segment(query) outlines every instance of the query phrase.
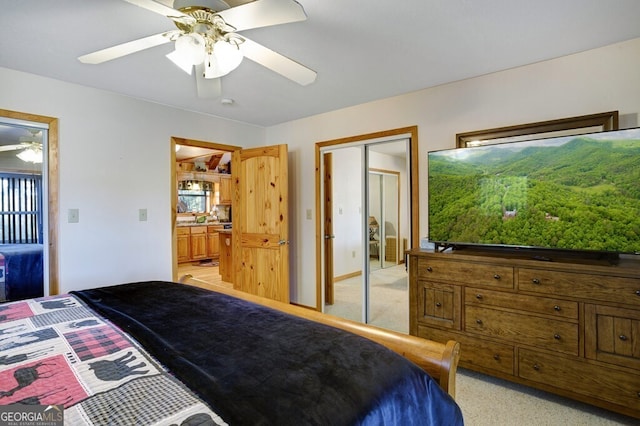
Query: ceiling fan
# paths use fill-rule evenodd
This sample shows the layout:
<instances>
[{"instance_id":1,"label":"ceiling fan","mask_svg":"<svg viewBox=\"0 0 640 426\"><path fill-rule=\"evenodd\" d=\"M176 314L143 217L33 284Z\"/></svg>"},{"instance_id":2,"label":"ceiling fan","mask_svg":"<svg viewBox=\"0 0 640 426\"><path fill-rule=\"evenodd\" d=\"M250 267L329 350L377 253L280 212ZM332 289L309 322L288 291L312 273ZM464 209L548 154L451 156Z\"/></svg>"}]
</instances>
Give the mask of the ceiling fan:
<instances>
[{"instance_id":1,"label":"ceiling fan","mask_svg":"<svg viewBox=\"0 0 640 426\"><path fill-rule=\"evenodd\" d=\"M98 64L170 42L175 42L175 51L167 55L169 59L190 75L195 67L198 97L213 98L220 96L220 77L224 76L240 65L241 61L245 57L301 85L307 85L315 81L316 72L288 58L237 33L239 31L306 20L307 16L302 6L296 0L258 0L233 7L221 0L123 0L167 17L173 21L177 29L146 37L84 55L78 58L81 62L89 64Z\"/></svg>"},{"instance_id":2,"label":"ceiling fan","mask_svg":"<svg viewBox=\"0 0 640 426\"><path fill-rule=\"evenodd\" d=\"M28 136L21 136L19 139L20 144L6 145L0 145L0 152L19 150L23 150L16 155L23 161L35 163L42 163L43 154L42 149L42 131L37 129L27 129L31 134Z\"/></svg>"}]
</instances>

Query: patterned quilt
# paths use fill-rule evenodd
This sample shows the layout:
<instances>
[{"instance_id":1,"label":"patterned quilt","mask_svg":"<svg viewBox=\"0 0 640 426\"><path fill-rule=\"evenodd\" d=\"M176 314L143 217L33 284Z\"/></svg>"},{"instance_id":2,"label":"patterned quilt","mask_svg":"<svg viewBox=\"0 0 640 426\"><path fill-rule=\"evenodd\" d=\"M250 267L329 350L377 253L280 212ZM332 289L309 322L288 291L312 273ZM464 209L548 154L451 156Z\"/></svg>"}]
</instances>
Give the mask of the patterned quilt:
<instances>
[{"instance_id":1,"label":"patterned quilt","mask_svg":"<svg viewBox=\"0 0 640 426\"><path fill-rule=\"evenodd\" d=\"M139 344L107 320L101 317L72 295L62 295L3 304L0 304L0 405L16 404L64 405L65 424L82 425L137 425L226 424L222 419L147 353Z\"/></svg>"}]
</instances>

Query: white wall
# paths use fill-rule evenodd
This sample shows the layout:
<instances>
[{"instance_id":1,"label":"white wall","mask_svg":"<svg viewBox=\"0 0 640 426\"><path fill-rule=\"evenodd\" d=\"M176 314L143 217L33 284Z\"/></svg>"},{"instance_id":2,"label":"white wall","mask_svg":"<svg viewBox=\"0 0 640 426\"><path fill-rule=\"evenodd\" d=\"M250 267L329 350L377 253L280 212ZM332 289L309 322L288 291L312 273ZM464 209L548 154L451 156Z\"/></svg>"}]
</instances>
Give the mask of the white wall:
<instances>
[{"instance_id":1,"label":"white wall","mask_svg":"<svg viewBox=\"0 0 640 426\"><path fill-rule=\"evenodd\" d=\"M248 147L262 145L265 137L263 128L171 108L110 93L7 69L0 68L0 108L59 118L59 201L60 221L58 230L60 285L62 292L79 289L132 281L153 279L172 280L172 265L170 167L170 137L175 136ZM80 220L76 225L67 223L67 210L78 207ZM148 222L138 222L139 208L148 208Z\"/></svg>"},{"instance_id":2,"label":"white wall","mask_svg":"<svg viewBox=\"0 0 640 426\"><path fill-rule=\"evenodd\" d=\"M334 243L334 277L341 276L361 271L363 251L362 222L363 215L362 196L362 149L357 147L333 149L333 169L332 173L333 189L333 232L335 236Z\"/></svg>"},{"instance_id":3,"label":"white wall","mask_svg":"<svg viewBox=\"0 0 640 426\"><path fill-rule=\"evenodd\" d=\"M135 280L171 278L170 162L169 137L174 136L245 146L285 143L289 144L291 218L292 278L294 301L315 307L315 181L314 142L415 125L419 127L419 162L424 166L428 150L454 147L455 133L614 110L621 113L621 127L637 127L640 101L640 38L603 48L365 104L270 127L266 129L175 109L80 86L0 68L0 108L56 117L60 119L60 200L59 249L61 290L66 291ZM420 166L420 235L426 235L427 226L426 169ZM65 219L69 208L80 208L80 224L68 224ZM137 222L138 208L148 208L148 222ZM306 209L314 211L312 220L306 220Z\"/></svg>"},{"instance_id":4,"label":"white wall","mask_svg":"<svg viewBox=\"0 0 640 426\"><path fill-rule=\"evenodd\" d=\"M291 244L299 249L294 254L291 280L298 303L315 306L315 220L306 220L303 213L308 209L315 210L314 149L317 142L414 125L418 125L419 132L420 188L420 235L427 235L426 151L455 147L455 133L617 110L621 113L620 127L637 127L640 108L640 38L630 41L573 55L365 104L270 127L266 132L266 144L287 143L294 163L290 179L297 183L296 211L290 222L297 227L292 234L297 239Z\"/></svg>"}]
</instances>

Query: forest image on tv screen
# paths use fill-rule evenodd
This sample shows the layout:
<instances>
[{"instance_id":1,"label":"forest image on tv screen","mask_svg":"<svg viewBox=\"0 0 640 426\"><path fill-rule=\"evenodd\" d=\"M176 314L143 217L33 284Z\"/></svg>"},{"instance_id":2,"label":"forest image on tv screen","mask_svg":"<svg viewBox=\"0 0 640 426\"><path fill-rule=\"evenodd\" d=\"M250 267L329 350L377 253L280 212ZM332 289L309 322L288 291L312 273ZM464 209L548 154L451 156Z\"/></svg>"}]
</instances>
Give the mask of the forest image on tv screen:
<instances>
[{"instance_id":1,"label":"forest image on tv screen","mask_svg":"<svg viewBox=\"0 0 640 426\"><path fill-rule=\"evenodd\" d=\"M460 149L429 152L429 239L438 243L496 245L633 253L640 253L640 129L624 130Z\"/></svg>"}]
</instances>

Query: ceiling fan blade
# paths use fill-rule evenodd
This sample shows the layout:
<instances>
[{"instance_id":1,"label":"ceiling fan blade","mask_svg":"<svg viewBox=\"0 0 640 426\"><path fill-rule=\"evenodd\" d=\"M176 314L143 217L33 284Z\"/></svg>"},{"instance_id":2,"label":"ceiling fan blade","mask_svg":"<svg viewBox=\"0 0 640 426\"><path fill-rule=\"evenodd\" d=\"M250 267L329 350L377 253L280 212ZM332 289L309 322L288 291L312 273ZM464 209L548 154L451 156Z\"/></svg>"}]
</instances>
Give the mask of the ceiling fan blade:
<instances>
[{"instance_id":1,"label":"ceiling fan blade","mask_svg":"<svg viewBox=\"0 0 640 426\"><path fill-rule=\"evenodd\" d=\"M204 79L204 73L205 69L204 64L200 64L195 66L196 81L198 97L201 98L217 98L221 96L221 78Z\"/></svg>"},{"instance_id":2,"label":"ceiling fan blade","mask_svg":"<svg viewBox=\"0 0 640 426\"><path fill-rule=\"evenodd\" d=\"M244 42L240 45L240 49L245 57L276 72L289 79L301 85L305 86L314 82L317 76L316 72L276 52L250 40L243 36Z\"/></svg>"},{"instance_id":3,"label":"ceiling fan blade","mask_svg":"<svg viewBox=\"0 0 640 426\"><path fill-rule=\"evenodd\" d=\"M192 25L196 23L196 19L191 16L177 10L162 3L157 2L153 0L123 0L127 2L167 17L173 20L173 21L183 23L188 25Z\"/></svg>"},{"instance_id":4,"label":"ceiling fan blade","mask_svg":"<svg viewBox=\"0 0 640 426\"><path fill-rule=\"evenodd\" d=\"M302 6L297 2L293 0L256 0L256 1L221 11L217 13L229 24L239 31L255 28L270 26L306 20L307 16Z\"/></svg>"},{"instance_id":5,"label":"ceiling fan blade","mask_svg":"<svg viewBox=\"0 0 640 426\"><path fill-rule=\"evenodd\" d=\"M175 30L146 37L121 44L107 48L81 56L78 59L82 62L88 64L99 64L108 61L140 51L170 42L173 34L180 31Z\"/></svg>"},{"instance_id":6,"label":"ceiling fan blade","mask_svg":"<svg viewBox=\"0 0 640 426\"><path fill-rule=\"evenodd\" d=\"M16 145L0 145L0 152L16 150L23 149L27 148L25 147L27 146L20 144Z\"/></svg>"},{"instance_id":7,"label":"ceiling fan blade","mask_svg":"<svg viewBox=\"0 0 640 426\"><path fill-rule=\"evenodd\" d=\"M27 144L32 144L41 145L42 143L41 135L32 135L28 136L20 136L18 140L19 140L20 143Z\"/></svg>"}]
</instances>

